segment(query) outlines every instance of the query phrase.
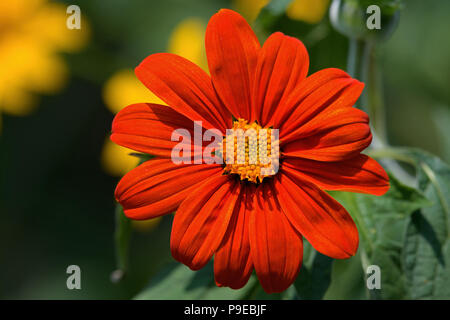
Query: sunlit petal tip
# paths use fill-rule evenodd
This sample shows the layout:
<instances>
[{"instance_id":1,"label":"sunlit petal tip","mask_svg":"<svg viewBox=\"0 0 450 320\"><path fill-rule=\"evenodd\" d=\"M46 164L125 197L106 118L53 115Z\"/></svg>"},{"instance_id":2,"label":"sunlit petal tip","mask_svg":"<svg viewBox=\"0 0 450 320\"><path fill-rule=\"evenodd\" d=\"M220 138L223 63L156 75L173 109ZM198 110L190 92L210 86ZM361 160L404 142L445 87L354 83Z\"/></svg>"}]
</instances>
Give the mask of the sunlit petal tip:
<instances>
[{"instance_id":1,"label":"sunlit petal tip","mask_svg":"<svg viewBox=\"0 0 450 320\"><path fill-rule=\"evenodd\" d=\"M275 181L275 184L280 204L288 219L294 228L306 238L316 250L330 257L338 259L344 259L352 256L356 253L359 242L359 237L357 228L352 218L342 205L341 205L329 195L313 184L303 179L297 175L283 172Z\"/></svg>"},{"instance_id":2,"label":"sunlit petal tip","mask_svg":"<svg viewBox=\"0 0 450 320\"><path fill-rule=\"evenodd\" d=\"M255 34L249 25L243 17L234 11L226 9L222 9L211 18L207 26L205 38L205 46L209 69L214 87L222 101L226 101L226 105L235 118L240 118L251 119L252 90L254 83L255 70L260 46L259 42Z\"/></svg>"}]
</instances>

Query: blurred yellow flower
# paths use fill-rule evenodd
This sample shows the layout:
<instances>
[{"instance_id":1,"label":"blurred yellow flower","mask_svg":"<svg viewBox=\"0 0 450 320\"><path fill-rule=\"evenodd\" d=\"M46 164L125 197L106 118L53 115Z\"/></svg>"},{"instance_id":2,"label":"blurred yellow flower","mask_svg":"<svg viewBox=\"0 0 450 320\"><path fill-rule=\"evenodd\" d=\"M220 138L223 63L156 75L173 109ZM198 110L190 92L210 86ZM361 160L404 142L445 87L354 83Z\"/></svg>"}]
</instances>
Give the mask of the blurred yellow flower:
<instances>
[{"instance_id":1,"label":"blurred yellow flower","mask_svg":"<svg viewBox=\"0 0 450 320\"><path fill-rule=\"evenodd\" d=\"M0 74L0 116L2 112L18 116L25 115L31 112L36 104L37 98L36 94L52 94L61 89L65 84L68 71L65 62L57 53L62 52L73 52L82 48L86 43L89 37L89 29L86 23L82 18L81 29L69 30L66 25L67 14L65 5L57 3L50 3L46 0L2 0L0 4L0 59L1 63Z\"/></svg>"},{"instance_id":2,"label":"blurred yellow flower","mask_svg":"<svg viewBox=\"0 0 450 320\"><path fill-rule=\"evenodd\" d=\"M206 26L202 20L195 18L188 18L179 23L173 31L169 41L168 52L170 52L181 56L193 62L204 69L207 72L209 72L207 64L206 54L204 46Z\"/></svg>"},{"instance_id":3,"label":"blurred yellow flower","mask_svg":"<svg viewBox=\"0 0 450 320\"><path fill-rule=\"evenodd\" d=\"M304 21L313 24L318 23L324 16L328 8L329 0L293 0L286 10L287 16L292 19ZM253 22L257 17L261 9L269 3L269 0L233 0L233 7L245 17L249 22Z\"/></svg>"},{"instance_id":4,"label":"blurred yellow flower","mask_svg":"<svg viewBox=\"0 0 450 320\"><path fill-rule=\"evenodd\" d=\"M165 105L165 103L148 90L137 78L132 69L124 69L116 72L106 83L103 89L103 98L106 105L112 113L116 113L125 107L133 103L146 102L155 103ZM207 66L206 55L204 48L204 37L206 26L200 19L192 18L187 18L178 24L172 32L168 45L168 52L180 55L200 66L206 71L208 70ZM107 137L103 150L101 159L103 168L110 174L114 176L121 176L135 167L138 163L138 158L130 155L133 151L113 143ZM154 228L159 222L160 218L143 221L132 221L134 227L140 231L147 231Z\"/></svg>"},{"instance_id":5,"label":"blurred yellow flower","mask_svg":"<svg viewBox=\"0 0 450 320\"><path fill-rule=\"evenodd\" d=\"M233 8L240 13L246 18L249 23L253 22L257 17L261 9L267 5L270 1L271 0L233 0L232 5L233 3Z\"/></svg>"},{"instance_id":6,"label":"blurred yellow flower","mask_svg":"<svg viewBox=\"0 0 450 320\"><path fill-rule=\"evenodd\" d=\"M297 20L301 20L311 24L315 24L321 21L327 11L329 4L329 0L296 0L291 3L286 12L287 16L292 19Z\"/></svg>"}]
</instances>

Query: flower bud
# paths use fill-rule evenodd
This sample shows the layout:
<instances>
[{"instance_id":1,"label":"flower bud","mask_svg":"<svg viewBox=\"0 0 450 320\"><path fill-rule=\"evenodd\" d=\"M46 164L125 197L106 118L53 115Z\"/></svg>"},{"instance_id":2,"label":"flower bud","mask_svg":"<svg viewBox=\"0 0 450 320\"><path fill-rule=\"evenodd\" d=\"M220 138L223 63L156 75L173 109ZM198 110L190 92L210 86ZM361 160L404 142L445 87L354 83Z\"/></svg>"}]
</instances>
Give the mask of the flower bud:
<instances>
[{"instance_id":1,"label":"flower bud","mask_svg":"<svg viewBox=\"0 0 450 320\"><path fill-rule=\"evenodd\" d=\"M334 28L341 33L350 38L373 42L385 40L390 36L397 26L401 4L401 0L333 0L330 9L330 19Z\"/></svg>"}]
</instances>

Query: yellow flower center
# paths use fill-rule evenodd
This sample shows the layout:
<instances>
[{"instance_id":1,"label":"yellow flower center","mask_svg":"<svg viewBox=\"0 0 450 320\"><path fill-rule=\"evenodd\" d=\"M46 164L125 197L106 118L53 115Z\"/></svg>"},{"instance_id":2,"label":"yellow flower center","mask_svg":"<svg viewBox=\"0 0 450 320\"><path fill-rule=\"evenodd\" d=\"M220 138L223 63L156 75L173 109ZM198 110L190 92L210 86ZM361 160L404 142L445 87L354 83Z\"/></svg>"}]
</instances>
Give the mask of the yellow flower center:
<instances>
[{"instance_id":1,"label":"yellow flower center","mask_svg":"<svg viewBox=\"0 0 450 320\"><path fill-rule=\"evenodd\" d=\"M248 124L248 120L239 119L233 123L233 128L227 131L227 135L223 142L224 146L223 151L223 157L225 162L224 173L229 174L238 174L241 180L247 180L255 183L262 182L264 178L276 174L279 164L279 143L277 131L271 128L263 128L255 122Z\"/></svg>"}]
</instances>

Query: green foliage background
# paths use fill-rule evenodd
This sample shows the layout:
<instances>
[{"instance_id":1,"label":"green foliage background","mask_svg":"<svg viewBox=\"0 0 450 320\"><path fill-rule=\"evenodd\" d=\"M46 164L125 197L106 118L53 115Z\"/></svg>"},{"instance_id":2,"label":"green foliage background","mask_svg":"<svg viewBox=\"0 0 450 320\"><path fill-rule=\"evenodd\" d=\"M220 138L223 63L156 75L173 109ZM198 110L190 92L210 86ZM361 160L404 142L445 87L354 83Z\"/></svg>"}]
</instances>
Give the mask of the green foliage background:
<instances>
[{"instance_id":1,"label":"green foliage background","mask_svg":"<svg viewBox=\"0 0 450 320\"><path fill-rule=\"evenodd\" d=\"M391 190L382 197L358 194L333 192L333 196L344 205L354 218L360 232L361 244L357 255L351 259L335 261L318 253L306 242L302 271L293 286L282 294L266 295L253 275L247 286L240 290L217 288L214 284L211 263L196 273L173 261L168 248L172 216L166 216L153 232L130 234L124 219L115 238L115 204L112 195L117 180L104 173L100 166L100 153L113 117L103 104L101 93L103 83L118 69L135 66L148 54L165 51L170 32L177 23L189 16L204 18L205 22L219 9L232 6L227 0L118 1L82 0L77 3L92 25L92 41L81 54L68 56L72 77L69 86L60 95L43 97L41 105L33 115L21 119L4 115L3 132L0 138L0 298L39 299L128 299L450 299L450 169L447 164L450 160L450 65L450 43L446 41L450 27L450 1L404 0L398 27L390 39L379 46L377 56L383 80L388 139L393 147L380 153L374 150L372 155L381 161L387 156L402 160L405 170L418 177L414 188L404 184L391 175ZM282 13L287 1L273 1L262 13L254 26L262 40L275 29L301 39L309 50L311 64L310 73L326 67L347 68L348 39L333 29L327 16L317 26L291 20ZM115 242L121 244L121 257L128 256L127 275L120 283L111 283L110 275L117 268ZM82 290L67 291L65 269L72 264L80 265L82 272ZM378 264L382 271L382 289L368 291L366 285L366 266Z\"/></svg>"}]
</instances>

